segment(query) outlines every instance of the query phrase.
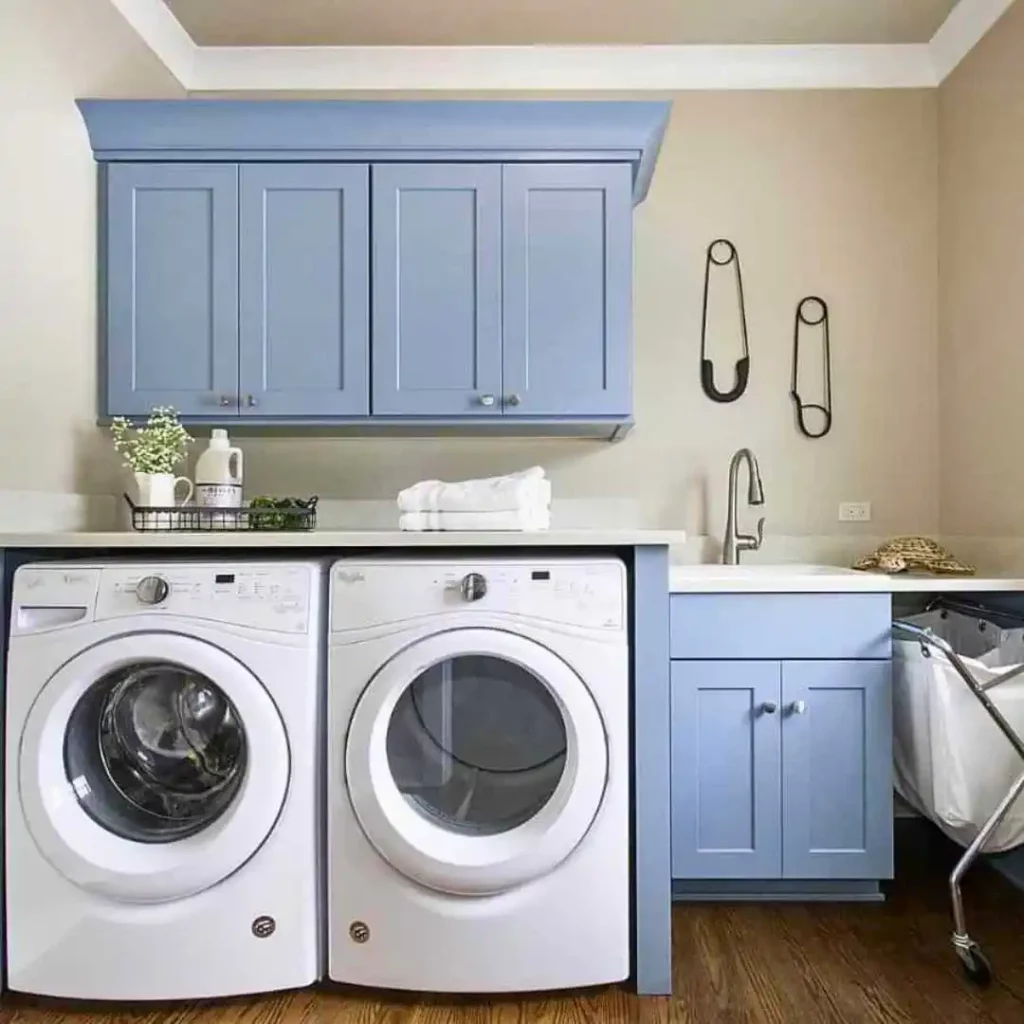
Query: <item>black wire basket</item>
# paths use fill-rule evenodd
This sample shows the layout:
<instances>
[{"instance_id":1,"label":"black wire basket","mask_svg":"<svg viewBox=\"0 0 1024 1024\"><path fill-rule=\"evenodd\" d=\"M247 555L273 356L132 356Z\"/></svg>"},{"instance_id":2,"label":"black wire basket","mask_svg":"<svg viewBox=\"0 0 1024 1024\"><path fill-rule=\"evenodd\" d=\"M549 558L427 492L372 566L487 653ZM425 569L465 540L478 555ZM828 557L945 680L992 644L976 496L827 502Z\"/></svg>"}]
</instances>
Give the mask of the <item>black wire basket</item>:
<instances>
[{"instance_id":1,"label":"black wire basket","mask_svg":"<svg viewBox=\"0 0 1024 1024\"><path fill-rule=\"evenodd\" d=\"M260 498L242 508L223 508L192 506L157 507L136 505L127 493L123 495L131 511L131 525L134 530L142 532L276 531L283 532L310 531L316 528L316 514L317 496L304 499L287 498L281 499Z\"/></svg>"}]
</instances>

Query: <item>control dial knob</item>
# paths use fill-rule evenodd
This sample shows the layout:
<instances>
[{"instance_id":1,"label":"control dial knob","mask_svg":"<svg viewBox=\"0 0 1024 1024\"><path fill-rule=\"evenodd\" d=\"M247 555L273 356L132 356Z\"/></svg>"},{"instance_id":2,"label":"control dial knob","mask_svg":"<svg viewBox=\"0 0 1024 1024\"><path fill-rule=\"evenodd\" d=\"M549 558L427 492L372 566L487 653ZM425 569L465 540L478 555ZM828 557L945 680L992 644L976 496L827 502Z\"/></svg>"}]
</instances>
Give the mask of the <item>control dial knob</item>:
<instances>
[{"instance_id":1,"label":"control dial knob","mask_svg":"<svg viewBox=\"0 0 1024 1024\"><path fill-rule=\"evenodd\" d=\"M487 581L485 576L479 573L472 572L464 576L461 582L461 593L464 600L468 602L477 601L484 597L487 591Z\"/></svg>"},{"instance_id":2,"label":"control dial knob","mask_svg":"<svg viewBox=\"0 0 1024 1024\"><path fill-rule=\"evenodd\" d=\"M149 605L156 605L165 600L169 593L170 588L166 580L159 576L152 575L141 578L136 587L136 596L141 603Z\"/></svg>"}]
</instances>

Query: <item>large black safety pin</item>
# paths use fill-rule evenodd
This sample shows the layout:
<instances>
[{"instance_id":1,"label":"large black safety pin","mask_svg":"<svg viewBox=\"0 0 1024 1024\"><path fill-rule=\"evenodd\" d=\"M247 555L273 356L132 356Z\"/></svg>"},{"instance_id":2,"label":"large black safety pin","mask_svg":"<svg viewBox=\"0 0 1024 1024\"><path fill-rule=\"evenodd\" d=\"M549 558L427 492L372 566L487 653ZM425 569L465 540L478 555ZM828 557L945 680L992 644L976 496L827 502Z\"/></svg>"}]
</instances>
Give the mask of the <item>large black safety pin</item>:
<instances>
[{"instance_id":1,"label":"large black safety pin","mask_svg":"<svg viewBox=\"0 0 1024 1024\"><path fill-rule=\"evenodd\" d=\"M746 389L749 377L749 347L742 276L738 253L733 243L726 239L717 239L708 246L705 265L701 338L701 364L700 368L702 389L709 398L720 403L732 402L739 398ZM736 382L729 392L718 392L714 380L714 364L706 355L710 274L712 265L719 267L733 266L739 307L743 347L743 356L735 363ZM725 258L716 258L715 253L716 247L725 249Z\"/></svg>"},{"instance_id":2,"label":"large black safety pin","mask_svg":"<svg viewBox=\"0 0 1024 1024\"><path fill-rule=\"evenodd\" d=\"M817 439L824 437L830 430L832 425L831 365L829 311L828 306L824 299L814 295L803 298L797 305L794 327L793 354L791 386L791 396L795 404L798 429L808 438ZM798 389L798 378L800 354L801 327L811 328L821 326L824 381L824 394L822 403L803 402ZM806 417L808 410L816 410L823 415L823 426L817 433L808 427ZM820 315L813 318L807 314L807 306L814 303L820 308Z\"/></svg>"}]
</instances>

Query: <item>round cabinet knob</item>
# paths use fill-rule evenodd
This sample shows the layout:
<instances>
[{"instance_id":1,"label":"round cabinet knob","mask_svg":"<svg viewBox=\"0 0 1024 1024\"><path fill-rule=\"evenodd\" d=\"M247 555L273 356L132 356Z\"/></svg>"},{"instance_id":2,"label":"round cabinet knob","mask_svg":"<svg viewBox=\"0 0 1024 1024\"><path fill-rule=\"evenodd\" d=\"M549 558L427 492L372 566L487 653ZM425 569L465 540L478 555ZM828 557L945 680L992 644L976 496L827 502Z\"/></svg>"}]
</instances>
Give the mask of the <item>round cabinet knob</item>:
<instances>
[{"instance_id":1,"label":"round cabinet knob","mask_svg":"<svg viewBox=\"0 0 1024 1024\"><path fill-rule=\"evenodd\" d=\"M517 393L513 393L508 396L507 400L507 404L514 407L521 405L521 396Z\"/></svg>"},{"instance_id":2,"label":"round cabinet knob","mask_svg":"<svg viewBox=\"0 0 1024 1024\"><path fill-rule=\"evenodd\" d=\"M463 579L461 583L461 591L463 599L468 602L478 601L484 597L487 591L487 582L485 577L479 573L469 573Z\"/></svg>"},{"instance_id":3,"label":"round cabinet knob","mask_svg":"<svg viewBox=\"0 0 1024 1024\"><path fill-rule=\"evenodd\" d=\"M479 403L481 406L490 407L495 405L495 396L492 394L484 394L479 397Z\"/></svg>"},{"instance_id":4,"label":"round cabinet knob","mask_svg":"<svg viewBox=\"0 0 1024 1024\"><path fill-rule=\"evenodd\" d=\"M789 709L791 713L801 715L806 712L806 703L802 700L797 700L791 704Z\"/></svg>"},{"instance_id":5,"label":"round cabinet knob","mask_svg":"<svg viewBox=\"0 0 1024 1024\"><path fill-rule=\"evenodd\" d=\"M156 605L165 600L169 593L170 587L166 580L156 575L145 577L139 581L136 587L136 595L141 604Z\"/></svg>"},{"instance_id":6,"label":"round cabinet knob","mask_svg":"<svg viewBox=\"0 0 1024 1024\"><path fill-rule=\"evenodd\" d=\"M774 714L777 710L777 704L771 701L762 703L761 708L762 712L769 715Z\"/></svg>"},{"instance_id":7,"label":"round cabinet knob","mask_svg":"<svg viewBox=\"0 0 1024 1024\"><path fill-rule=\"evenodd\" d=\"M220 395L218 399L219 405L222 407L229 407L233 404L233 400L231 396L227 395Z\"/></svg>"}]
</instances>

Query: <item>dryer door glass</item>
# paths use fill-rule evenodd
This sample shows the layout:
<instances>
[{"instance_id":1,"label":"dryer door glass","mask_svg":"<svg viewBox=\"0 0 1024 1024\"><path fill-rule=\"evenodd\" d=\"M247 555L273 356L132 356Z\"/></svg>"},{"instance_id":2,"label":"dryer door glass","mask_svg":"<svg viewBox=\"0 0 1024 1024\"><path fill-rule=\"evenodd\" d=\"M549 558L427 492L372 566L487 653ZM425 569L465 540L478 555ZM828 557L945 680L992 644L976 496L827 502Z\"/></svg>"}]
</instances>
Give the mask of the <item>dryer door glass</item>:
<instances>
[{"instance_id":1,"label":"dryer door glass","mask_svg":"<svg viewBox=\"0 0 1024 1024\"><path fill-rule=\"evenodd\" d=\"M80 805L94 821L118 836L141 843L166 843L197 834L219 818L238 794L246 771L247 747L245 731L236 708L222 690L202 673L171 662L137 663L105 675L88 688L76 704L67 723L64 744L65 771Z\"/></svg>"},{"instance_id":2,"label":"dryer door glass","mask_svg":"<svg viewBox=\"0 0 1024 1024\"><path fill-rule=\"evenodd\" d=\"M513 662L494 656L476 654L451 657L421 672L399 697L388 727L387 752L390 772L398 789L418 812L449 830L486 836L511 830L534 817L549 802L562 776L566 761L567 739L562 713L547 687L533 673Z\"/></svg>"}]
</instances>

